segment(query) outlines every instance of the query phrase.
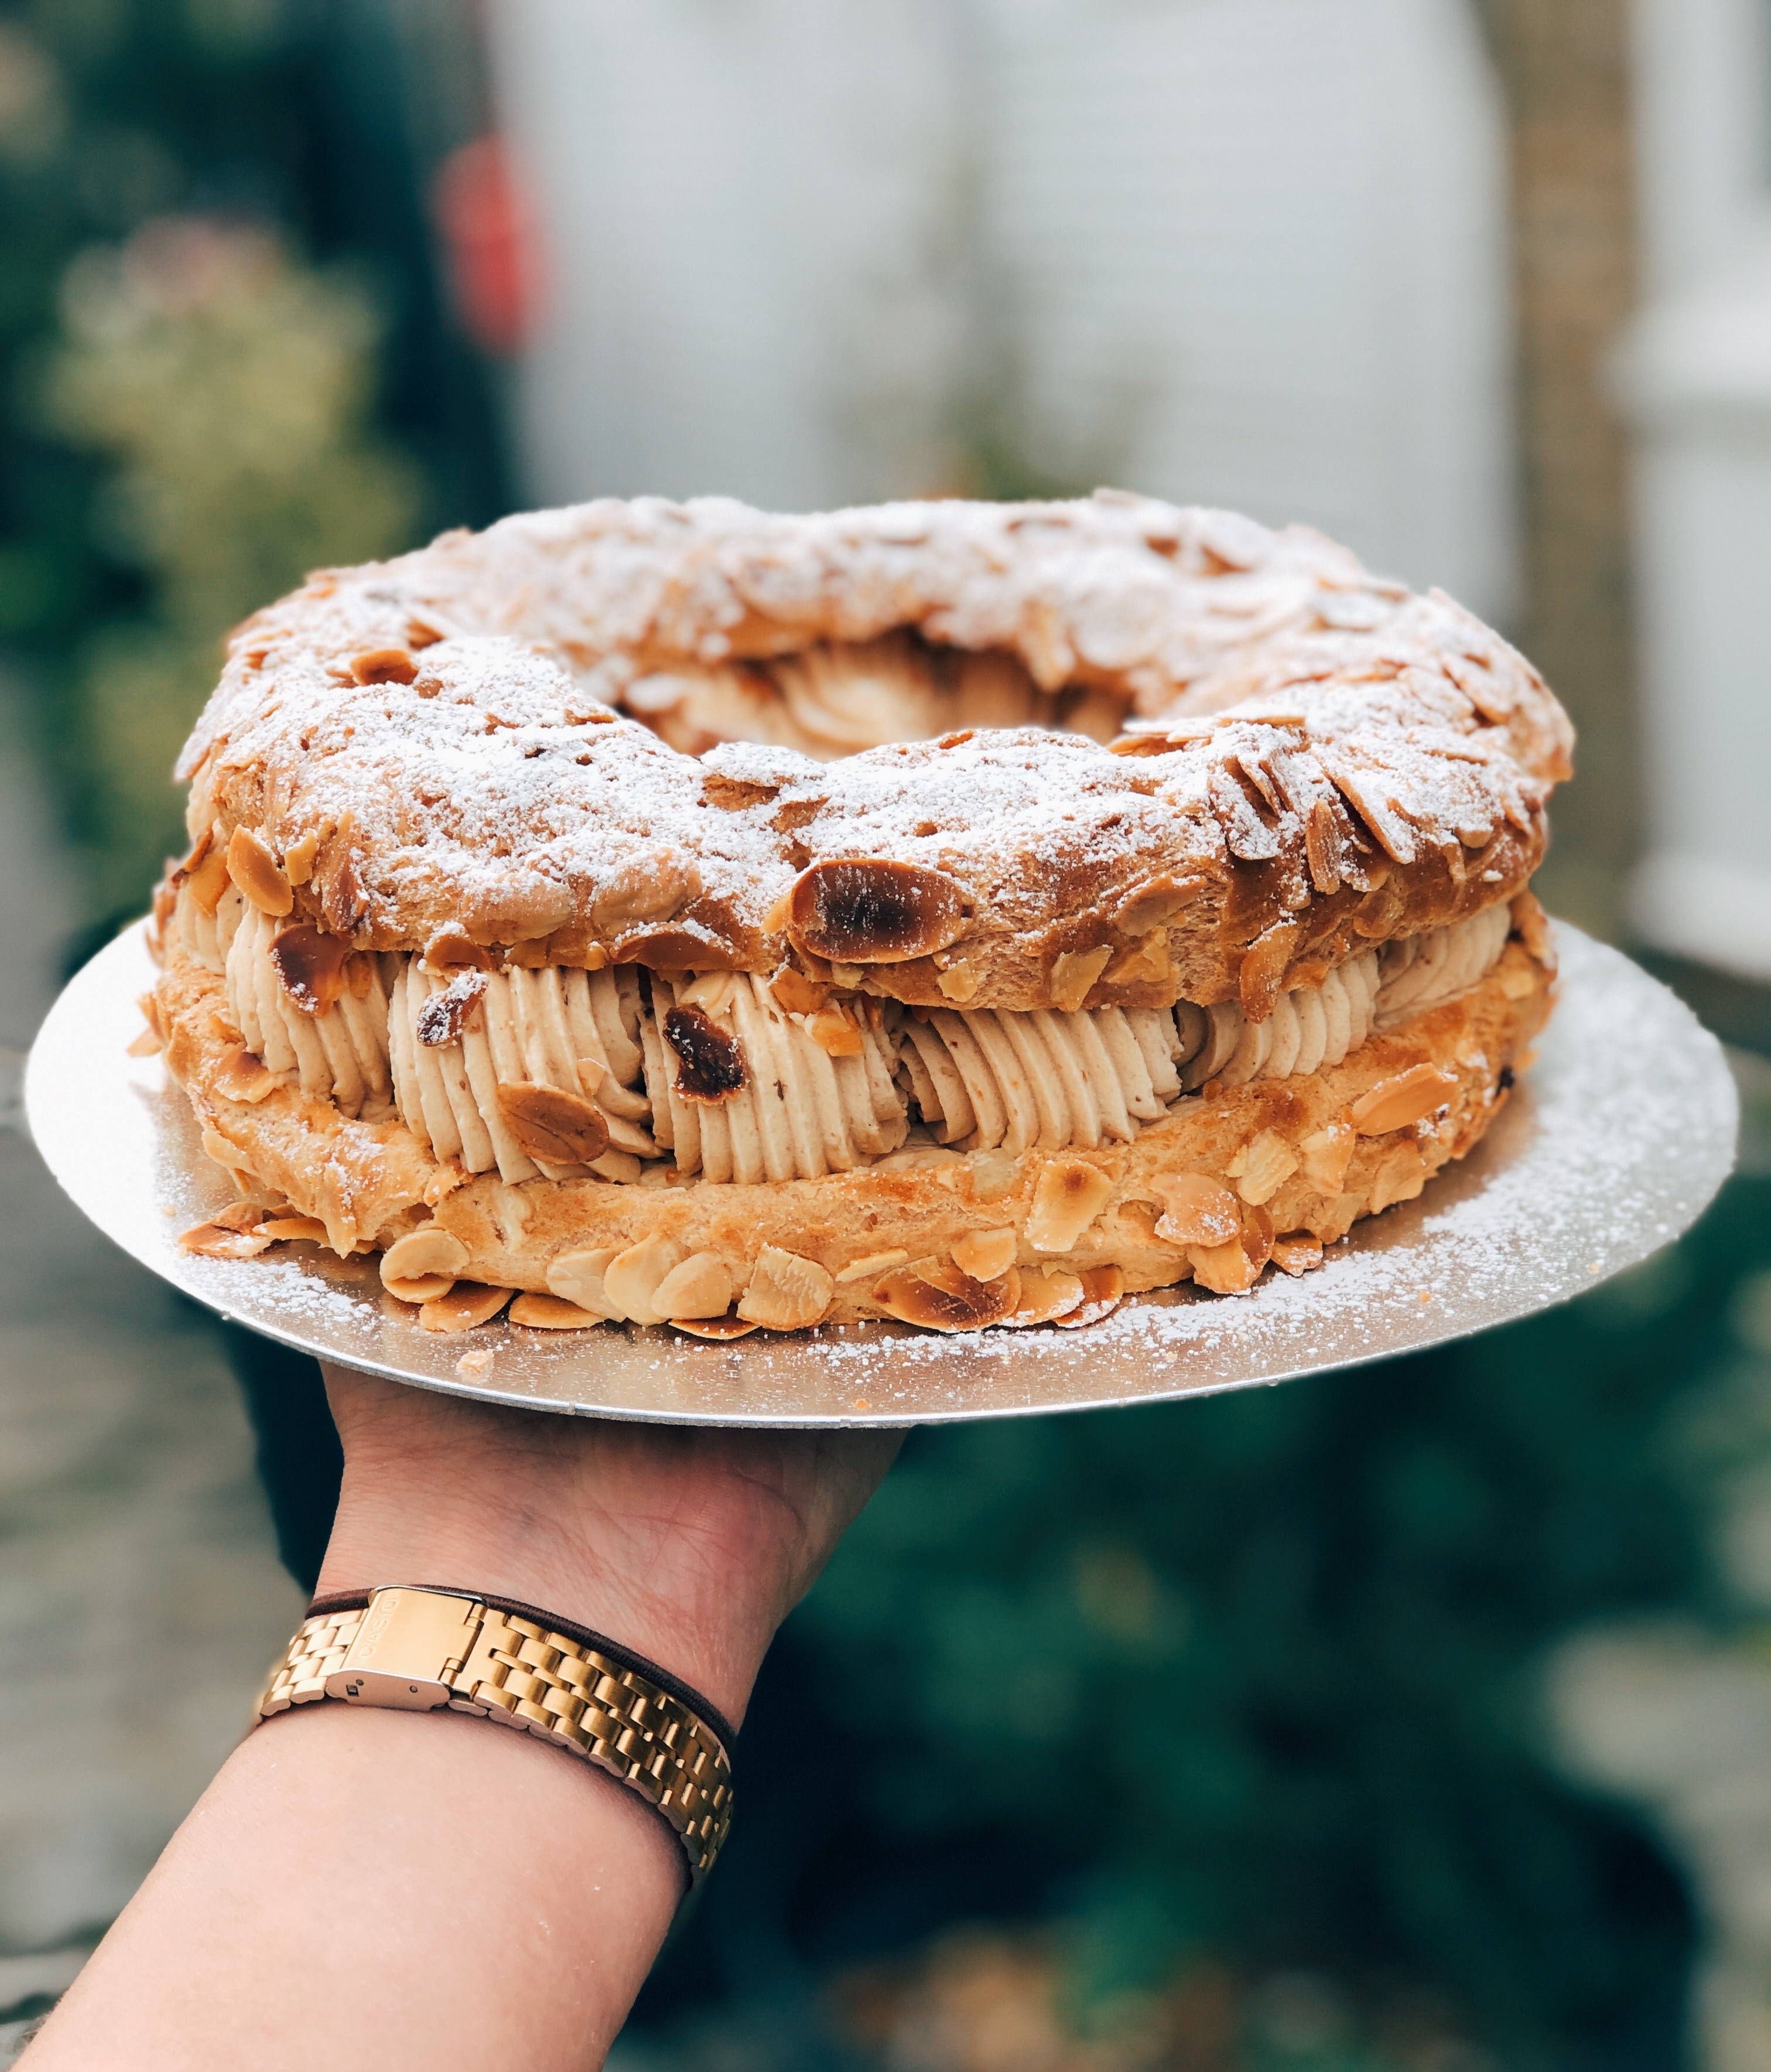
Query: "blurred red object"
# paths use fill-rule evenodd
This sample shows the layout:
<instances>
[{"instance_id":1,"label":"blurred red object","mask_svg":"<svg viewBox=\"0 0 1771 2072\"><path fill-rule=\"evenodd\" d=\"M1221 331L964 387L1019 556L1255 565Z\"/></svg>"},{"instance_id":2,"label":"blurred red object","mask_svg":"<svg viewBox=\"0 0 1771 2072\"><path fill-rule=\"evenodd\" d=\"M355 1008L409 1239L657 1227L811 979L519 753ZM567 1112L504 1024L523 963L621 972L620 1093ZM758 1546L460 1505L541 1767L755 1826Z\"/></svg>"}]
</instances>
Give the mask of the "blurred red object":
<instances>
[{"instance_id":1,"label":"blurred red object","mask_svg":"<svg viewBox=\"0 0 1771 2072\"><path fill-rule=\"evenodd\" d=\"M489 353L506 356L520 349L540 314L544 285L537 217L530 191L501 138L489 134L457 149L440 166L431 189L434 215L444 245L451 292L461 323L477 345Z\"/></svg>"}]
</instances>

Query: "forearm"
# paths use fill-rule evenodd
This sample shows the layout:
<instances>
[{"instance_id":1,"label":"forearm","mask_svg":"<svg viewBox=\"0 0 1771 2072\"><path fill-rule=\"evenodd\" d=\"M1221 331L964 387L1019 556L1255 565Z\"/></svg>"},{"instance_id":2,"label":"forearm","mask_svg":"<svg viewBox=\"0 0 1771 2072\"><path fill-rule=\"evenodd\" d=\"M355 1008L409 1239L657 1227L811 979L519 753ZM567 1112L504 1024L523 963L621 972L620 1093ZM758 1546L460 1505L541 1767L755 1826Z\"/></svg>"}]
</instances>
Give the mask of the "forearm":
<instances>
[{"instance_id":1,"label":"forearm","mask_svg":"<svg viewBox=\"0 0 1771 2072\"><path fill-rule=\"evenodd\" d=\"M602 2060L667 1932L688 1877L680 1846L660 1815L621 1784L564 1752L467 1713L381 1712L321 1702L295 1708L252 1732L195 1810L28 2055L29 2072L304 2072L313 2064L394 2072L447 2062L586 2072ZM515 1599L604 1634L668 1670L736 1723L779 1621L803 1591L896 1450L894 1434L735 1433L606 1424L481 1407L333 1371L327 1375L347 1456L344 1487L319 1586L323 1593L397 1583L441 1585Z\"/></svg>"},{"instance_id":2,"label":"forearm","mask_svg":"<svg viewBox=\"0 0 1771 2072\"><path fill-rule=\"evenodd\" d=\"M466 1715L400 1713L320 1704L281 1716L252 1733L216 1779L26 2060L31 2072L103 2066L203 2072L211 2068L416 2067L454 2062L577 2072L600 2062L660 1947L686 1881L680 1849L658 1815L606 1774L522 1736Z\"/></svg>"}]
</instances>

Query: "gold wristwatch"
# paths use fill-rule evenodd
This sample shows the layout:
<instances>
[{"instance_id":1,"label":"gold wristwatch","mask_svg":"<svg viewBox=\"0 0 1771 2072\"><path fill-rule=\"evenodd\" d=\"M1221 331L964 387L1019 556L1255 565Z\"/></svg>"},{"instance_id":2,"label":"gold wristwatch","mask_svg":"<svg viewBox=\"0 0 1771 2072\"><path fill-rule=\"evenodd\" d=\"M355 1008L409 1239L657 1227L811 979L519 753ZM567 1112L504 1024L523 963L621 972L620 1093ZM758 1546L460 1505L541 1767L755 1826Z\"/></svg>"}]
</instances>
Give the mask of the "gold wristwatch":
<instances>
[{"instance_id":1,"label":"gold wristwatch","mask_svg":"<svg viewBox=\"0 0 1771 2072\"><path fill-rule=\"evenodd\" d=\"M316 1600L257 1700L253 1725L295 1706L323 1700L407 1710L457 1709L514 1726L604 1770L642 1796L666 1819L684 1848L693 1884L711 1869L728 1831L732 1808L731 1728L705 1700L654 1663L599 1634L526 1605L427 1585L397 1585Z\"/></svg>"}]
</instances>

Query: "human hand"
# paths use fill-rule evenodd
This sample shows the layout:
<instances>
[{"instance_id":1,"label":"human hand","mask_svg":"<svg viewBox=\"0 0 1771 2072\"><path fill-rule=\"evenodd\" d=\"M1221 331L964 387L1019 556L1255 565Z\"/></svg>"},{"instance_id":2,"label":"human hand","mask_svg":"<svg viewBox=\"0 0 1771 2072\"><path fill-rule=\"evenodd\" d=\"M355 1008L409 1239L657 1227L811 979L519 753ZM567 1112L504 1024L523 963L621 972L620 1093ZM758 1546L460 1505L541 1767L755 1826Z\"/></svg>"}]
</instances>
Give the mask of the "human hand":
<instances>
[{"instance_id":1,"label":"human hand","mask_svg":"<svg viewBox=\"0 0 1771 2072\"><path fill-rule=\"evenodd\" d=\"M324 1372L346 1458L338 1515L318 1587L322 1595L395 1582L446 1585L527 1601L638 1651L705 1696L734 1724L741 1719L764 1652L783 1618L804 1593L896 1455L902 1434L880 1430L734 1429L623 1423L494 1406L383 1381L331 1365Z\"/></svg>"}]
</instances>

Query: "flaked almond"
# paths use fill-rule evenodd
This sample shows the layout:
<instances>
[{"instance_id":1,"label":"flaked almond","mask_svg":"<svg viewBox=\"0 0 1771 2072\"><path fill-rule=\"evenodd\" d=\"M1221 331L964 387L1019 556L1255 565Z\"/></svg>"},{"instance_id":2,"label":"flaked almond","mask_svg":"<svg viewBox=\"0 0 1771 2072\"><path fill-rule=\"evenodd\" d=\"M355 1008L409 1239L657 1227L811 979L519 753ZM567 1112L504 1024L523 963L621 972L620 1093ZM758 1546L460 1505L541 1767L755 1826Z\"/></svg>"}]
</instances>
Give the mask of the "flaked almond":
<instances>
[{"instance_id":1,"label":"flaked almond","mask_svg":"<svg viewBox=\"0 0 1771 2072\"><path fill-rule=\"evenodd\" d=\"M674 1318L670 1321L674 1329L701 1338L717 1341L730 1341L748 1335L759 1327L757 1324L746 1321L734 1311L717 1318Z\"/></svg>"},{"instance_id":2,"label":"flaked almond","mask_svg":"<svg viewBox=\"0 0 1771 2072\"><path fill-rule=\"evenodd\" d=\"M1152 929L1140 942L1122 953L1105 973L1107 982L1116 985L1164 984L1173 977L1173 968L1165 929Z\"/></svg>"},{"instance_id":3,"label":"flaked almond","mask_svg":"<svg viewBox=\"0 0 1771 2072\"><path fill-rule=\"evenodd\" d=\"M476 968L459 971L440 992L429 995L421 1006L416 1021L417 1041L428 1048L440 1047L458 1042L480 1009L490 983L485 975Z\"/></svg>"},{"instance_id":4,"label":"flaked almond","mask_svg":"<svg viewBox=\"0 0 1771 2072\"><path fill-rule=\"evenodd\" d=\"M1361 1136L1382 1135L1410 1124L1444 1104L1457 1085L1456 1073L1424 1063L1381 1081L1354 1102L1348 1113L1353 1127Z\"/></svg>"},{"instance_id":5,"label":"flaked almond","mask_svg":"<svg viewBox=\"0 0 1771 2072\"><path fill-rule=\"evenodd\" d=\"M1369 1199L1370 1211L1374 1214L1397 1202L1413 1198L1422 1193L1428 1170L1418 1149L1411 1142L1403 1141L1391 1147L1379 1161L1372 1177Z\"/></svg>"},{"instance_id":6,"label":"flaked almond","mask_svg":"<svg viewBox=\"0 0 1771 2072\"><path fill-rule=\"evenodd\" d=\"M1021 1271L1019 1300L1013 1314L1001 1321L1011 1327L1023 1328L1059 1321L1082 1306L1085 1294L1083 1281L1079 1276L1053 1268Z\"/></svg>"},{"instance_id":7,"label":"flaked almond","mask_svg":"<svg viewBox=\"0 0 1771 2072\"><path fill-rule=\"evenodd\" d=\"M520 1081L499 1083L496 1096L502 1116L523 1152L538 1161L560 1165L586 1164L608 1150L609 1134L606 1122L595 1105L579 1095L541 1083Z\"/></svg>"},{"instance_id":8,"label":"flaked almond","mask_svg":"<svg viewBox=\"0 0 1771 2072\"><path fill-rule=\"evenodd\" d=\"M515 1297L509 1311L510 1322L528 1328L550 1330L573 1330L594 1327L605 1320L598 1314L551 1294L526 1292Z\"/></svg>"},{"instance_id":9,"label":"flaked almond","mask_svg":"<svg viewBox=\"0 0 1771 2072\"><path fill-rule=\"evenodd\" d=\"M981 980L976 967L963 960L955 963L938 974L936 984L943 996L956 1005L962 1005L975 998L979 990Z\"/></svg>"},{"instance_id":10,"label":"flaked almond","mask_svg":"<svg viewBox=\"0 0 1771 2072\"><path fill-rule=\"evenodd\" d=\"M201 1131L199 1140L203 1153L212 1161L237 1174L244 1166L244 1154L239 1148L212 1127L206 1126Z\"/></svg>"},{"instance_id":11,"label":"flaked almond","mask_svg":"<svg viewBox=\"0 0 1771 2072\"><path fill-rule=\"evenodd\" d=\"M493 1349L482 1349L464 1353L455 1363L456 1372L465 1380L471 1381L481 1379L491 1372L495 1363L495 1354Z\"/></svg>"},{"instance_id":12,"label":"flaked almond","mask_svg":"<svg viewBox=\"0 0 1771 2072\"><path fill-rule=\"evenodd\" d=\"M447 1276L451 1281L459 1276L469 1264L470 1252L464 1242L452 1233L430 1224L401 1236L381 1254L380 1269L384 1284L391 1285L393 1281L431 1276Z\"/></svg>"},{"instance_id":13,"label":"flaked almond","mask_svg":"<svg viewBox=\"0 0 1771 2072\"><path fill-rule=\"evenodd\" d=\"M1112 926L1123 936L1146 937L1151 931L1164 929L1174 916L1194 901L1205 889L1207 881L1202 877L1181 878L1165 874L1149 879L1132 888L1113 913Z\"/></svg>"},{"instance_id":14,"label":"flaked almond","mask_svg":"<svg viewBox=\"0 0 1771 2072\"><path fill-rule=\"evenodd\" d=\"M284 853L283 867L291 885L298 887L310 881L319 841L318 831L310 830L288 848Z\"/></svg>"},{"instance_id":15,"label":"flaked almond","mask_svg":"<svg viewBox=\"0 0 1771 2072\"><path fill-rule=\"evenodd\" d=\"M668 850L663 855L629 863L618 870L606 882L593 900L591 911L599 932L611 936L633 923L659 920L674 914L700 896L701 874L692 857Z\"/></svg>"},{"instance_id":16,"label":"flaked almond","mask_svg":"<svg viewBox=\"0 0 1771 2072\"><path fill-rule=\"evenodd\" d=\"M1304 943L1304 931L1301 923L1291 920L1276 924L1256 939L1243 956L1238 973L1239 998L1244 1013L1249 1021L1261 1023L1269 1017L1284 985L1290 960Z\"/></svg>"},{"instance_id":17,"label":"flaked almond","mask_svg":"<svg viewBox=\"0 0 1771 2072\"><path fill-rule=\"evenodd\" d=\"M1309 1231L1298 1231L1274 1239L1272 1261L1289 1276L1296 1277L1321 1267L1324 1263L1324 1247L1321 1239Z\"/></svg>"},{"instance_id":18,"label":"flaked almond","mask_svg":"<svg viewBox=\"0 0 1771 2072\"><path fill-rule=\"evenodd\" d=\"M1015 1260L1018 1242L1017 1231L1010 1227L972 1234L960 1240L951 1247L951 1256L962 1272L980 1281L992 1281L1006 1271Z\"/></svg>"},{"instance_id":19,"label":"flaked almond","mask_svg":"<svg viewBox=\"0 0 1771 2072\"><path fill-rule=\"evenodd\" d=\"M332 1009L345 991L348 946L337 936L323 933L310 923L301 923L279 931L270 944L269 956L283 989L299 1011L310 1017L319 1017Z\"/></svg>"},{"instance_id":20,"label":"flaked almond","mask_svg":"<svg viewBox=\"0 0 1771 2072\"><path fill-rule=\"evenodd\" d=\"M514 1290L466 1281L456 1282L448 1293L429 1299L419 1307L417 1321L422 1330L435 1333L456 1333L474 1329L494 1319L512 1299Z\"/></svg>"},{"instance_id":21,"label":"flaked almond","mask_svg":"<svg viewBox=\"0 0 1771 2072\"><path fill-rule=\"evenodd\" d=\"M1196 1282L1218 1293L1248 1293L1272 1256L1275 1239L1272 1219L1263 1207L1249 1207L1238 1238L1220 1246L1189 1248L1187 1255Z\"/></svg>"},{"instance_id":22,"label":"flaked almond","mask_svg":"<svg viewBox=\"0 0 1771 2072\"><path fill-rule=\"evenodd\" d=\"M616 1252L603 1271L604 1300L614 1314L643 1326L667 1321L654 1303L655 1291L684 1257L683 1247L669 1239L656 1235Z\"/></svg>"},{"instance_id":23,"label":"flaked almond","mask_svg":"<svg viewBox=\"0 0 1771 2072\"><path fill-rule=\"evenodd\" d=\"M198 1256L223 1260L242 1260L255 1256L268 1248L273 1240L259 1229L236 1230L212 1219L195 1225L180 1234L178 1241L180 1250Z\"/></svg>"},{"instance_id":24,"label":"flaked almond","mask_svg":"<svg viewBox=\"0 0 1771 2072\"><path fill-rule=\"evenodd\" d=\"M1168 1243L1184 1247L1212 1247L1233 1241L1239 1235L1243 1220L1235 1195L1220 1182L1202 1174L1185 1173L1163 1178L1153 1183L1165 1210L1155 1224L1155 1235Z\"/></svg>"},{"instance_id":25,"label":"flaked almond","mask_svg":"<svg viewBox=\"0 0 1771 2072\"><path fill-rule=\"evenodd\" d=\"M770 990L777 1005L785 1013L791 1014L816 1014L826 1005L831 993L828 986L815 982L792 966L787 966L770 981Z\"/></svg>"},{"instance_id":26,"label":"flaked almond","mask_svg":"<svg viewBox=\"0 0 1771 2072\"><path fill-rule=\"evenodd\" d=\"M411 684L418 674L418 665L405 648L384 648L364 652L353 657L350 665L351 677L360 685L387 682Z\"/></svg>"},{"instance_id":27,"label":"flaked almond","mask_svg":"<svg viewBox=\"0 0 1771 2072\"><path fill-rule=\"evenodd\" d=\"M1110 1176L1080 1157L1061 1155L1046 1161L1036 1182L1026 1227L1026 1239L1035 1251L1054 1253L1069 1252L1107 1204L1114 1190Z\"/></svg>"},{"instance_id":28,"label":"flaked almond","mask_svg":"<svg viewBox=\"0 0 1771 2072\"><path fill-rule=\"evenodd\" d=\"M243 1231L255 1231L263 1224L268 1212L258 1204L248 1201L239 1201L214 1214L208 1220L224 1228Z\"/></svg>"},{"instance_id":29,"label":"flaked almond","mask_svg":"<svg viewBox=\"0 0 1771 2072\"><path fill-rule=\"evenodd\" d=\"M679 1062L674 1089L680 1096L692 1102L713 1105L729 1100L744 1090L750 1079L744 1054L737 1038L717 1025L700 1008L684 1006L671 1008L663 1018L663 1036Z\"/></svg>"},{"instance_id":30,"label":"flaked almond","mask_svg":"<svg viewBox=\"0 0 1771 2072\"><path fill-rule=\"evenodd\" d=\"M832 1057L859 1057L864 1053L864 1042L861 1030L851 1013L833 1001L813 1016L807 1025L808 1033L826 1054Z\"/></svg>"},{"instance_id":31,"label":"flaked almond","mask_svg":"<svg viewBox=\"0 0 1771 2072\"><path fill-rule=\"evenodd\" d=\"M965 897L960 884L943 872L887 859L825 861L812 865L796 880L790 896L786 925L798 948L833 964L857 964L901 962L932 955L955 942L965 927Z\"/></svg>"},{"instance_id":32,"label":"flaked almond","mask_svg":"<svg viewBox=\"0 0 1771 2072\"><path fill-rule=\"evenodd\" d=\"M317 1219L298 1215L268 1217L258 1227L259 1231L274 1243L303 1242L324 1244L327 1240L326 1226Z\"/></svg>"},{"instance_id":33,"label":"flaked almond","mask_svg":"<svg viewBox=\"0 0 1771 2072\"><path fill-rule=\"evenodd\" d=\"M1082 1276L1083 1301L1053 1319L1061 1329L1077 1329L1102 1321L1119 1306L1125 1293L1124 1276L1121 1268L1111 1264L1086 1269Z\"/></svg>"},{"instance_id":34,"label":"flaked almond","mask_svg":"<svg viewBox=\"0 0 1771 2072\"><path fill-rule=\"evenodd\" d=\"M691 1255L672 1269L658 1285L651 1296L651 1306L659 1314L674 1322L681 1319L698 1320L721 1317L732 1307L735 1290L730 1270L720 1253L707 1250Z\"/></svg>"},{"instance_id":35,"label":"flaked almond","mask_svg":"<svg viewBox=\"0 0 1771 2072\"><path fill-rule=\"evenodd\" d=\"M545 1273L549 1290L557 1296L607 1318L617 1314L609 1303L605 1286L605 1275L608 1264L617 1256L618 1248L609 1247L594 1249L579 1250L557 1256L549 1263Z\"/></svg>"},{"instance_id":36,"label":"flaked almond","mask_svg":"<svg viewBox=\"0 0 1771 2072\"><path fill-rule=\"evenodd\" d=\"M764 1245L737 1313L742 1320L780 1331L805 1328L819 1322L828 1310L835 1289L832 1276L818 1263L773 1246Z\"/></svg>"},{"instance_id":37,"label":"flaked almond","mask_svg":"<svg viewBox=\"0 0 1771 2072\"><path fill-rule=\"evenodd\" d=\"M1088 994L1112 957L1113 952L1110 944L1082 952L1064 952L1054 959L1048 980L1054 1005L1062 1012L1079 1011Z\"/></svg>"},{"instance_id":38,"label":"flaked almond","mask_svg":"<svg viewBox=\"0 0 1771 2072\"><path fill-rule=\"evenodd\" d=\"M274 919L288 915L294 906L293 893L289 882L270 849L253 830L239 826L232 835L226 853L226 873L244 898L253 905Z\"/></svg>"},{"instance_id":39,"label":"flaked almond","mask_svg":"<svg viewBox=\"0 0 1771 2072\"><path fill-rule=\"evenodd\" d=\"M243 1104L257 1104L277 1089L277 1079L255 1054L242 1048L229 1052L208 1079L208 1090L221 1098Z\"/></svg>"},{"instance_id":40,"label":"flaked almond","mask_svg":"<svg viewBox=\"0 0 1771 2072\"><path fill-rule=\"evenodd\" d=\"M456 1276L444 1272L405 1277L382 1276L386 1292L401 1301L416 1306L448 1294L454 1285Z\"/></svg>"},{"instance_id":41,"label":"flaked almond","mask_svg":"<svg viewBox=\"0 0 1771 2072\"><path fill-rule=\"evenodd\" d=\"M216 912L220 899L228 887L231 877L228 852L212 847L190 871L183 886L199 910L212 917Z\"/></svg>"},{"instance_id":42,"label":"flaked almond","mask_svg":"<svg viewBox=\"0 0 1771 2072\"><path fill-rule=\"evenodd\" d=\"M978 1330L1005 1322L1017 1310L1021 1300L1021 1275L1013 1268L994 1281L980 1283L952 1262L929 1257L887 1276L872 1291L874 1301L895 1318L923 1328L949 1332Z\"/></svg>"},{"instance_id":43,"label":"flaked almond","mask_svg":"<svg viewBox=\"0 0 1771 2072\"><path fill-rule=\"evenodd\" d=\"M725 1013L742 984L746 984L737 972L724 971L704 974L692 979L678 992L679 1005L698 1009L715 1018Z\"/></svg>"},{"instance_id":44,"label":"flaked almond","mask_svg":"<svg viewBox=\"0 0 1771 2072\"><path fill-rule=\"evenodd\" d=\"M634 1185L640 1182L644 1170L639 1158L635 1154L612 1148L588 1163L588 1170L597 1177L617 1184Z\"/></svg>"},{"instance_id":45,"label":"flaked almond","mask_svg":"<svg viewBox=\"0 0 1771 2072\"><path fill-rule=\"evenodd\" d=\"M156 1054L164 1048L165 1038L164 1022L157 997L150 991L139 997L137 1004L146 1026L126 1047L127 1054L136 1057Z\"/></svg>"},{"instance_id":46,"label":"flaked almond","mask_svg":"<svg viewBox=\"0 0 1771 2072\"><path fill-rule=\"evenodd\" d=\"M1349 1123L1337 1120L1302 1140L1300 1146L1301 1170L1306 1182L1319 1193L1329 1198L1341 1194L1356 1139L1355 1132Z\"/></svg>"},{"instance_id":47,"label":"flaked almond","mask_svg":"<svg viewBox=\"0 0 1771 2072\"><path fill-rule=\"evenodd\" d=\"M897 1248L867 1255L840 1268L834 1276L838 1284L845 1285L882 1274L908 1260L910 1255L906 1249Z\"/></svg>"},{"instance_id":48,"label":"flaked almond","mask_svg":"<svg viewBox=\"0 0 1771 2072\"><path fill-rule=\"evenodd\" d=\"M1259 1204L1269 1201L1300 1165L1300 1154L1282 1135L1271 1129L1260 1132L1247 1144L1236 1190L1245 1203Z\"/></svg>"},{"instance_id":49,"label":"flaked almond","mask_svg":"<svg viewBox=\"0 0 1771 2072\"><path fill-rule=\"evenodd\" d=\"M425 941L419 960L425 968L439 976L463 968L487 972L496 968L500 959L490 948L476 944L458 924L450 923L435 930Z\"/></svg>"}]
</instances>

